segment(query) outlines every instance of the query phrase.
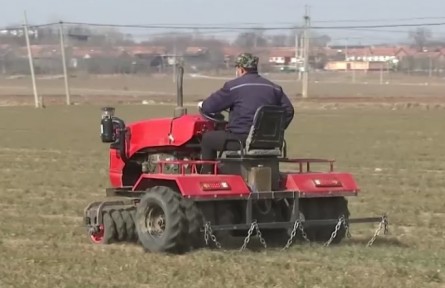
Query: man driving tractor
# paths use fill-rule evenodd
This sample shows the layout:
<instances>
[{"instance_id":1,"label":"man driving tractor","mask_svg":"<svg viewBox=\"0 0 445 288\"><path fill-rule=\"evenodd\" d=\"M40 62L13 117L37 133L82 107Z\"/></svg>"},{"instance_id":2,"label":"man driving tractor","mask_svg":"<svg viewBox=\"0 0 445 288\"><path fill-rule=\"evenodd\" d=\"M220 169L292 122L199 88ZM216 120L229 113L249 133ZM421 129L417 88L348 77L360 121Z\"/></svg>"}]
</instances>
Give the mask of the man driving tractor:
<instances>
[{"instance_id":1,"label":"man driving tractor","mask_svg":"<svg viewBox=\"0 0 445 288\"><path fill-rule=\"evenodd\" d=\"M258 72L258 64L259 58L249 53L242 53L237 58L235 62L236 74L236 78L225 83L222 88L213 93L206 99L197 104L203 114L209 115L229 109L229 119L226 131L217 130L208 132L203 135L201 146L202 160L215 160L218 151L222 150L224 142L229 139L241 140L244 144L253 123L254 116L258 108L264 105L276 105L285 107L286 111L286 122L285 127L287 128L294 116L294 109L292 104L287 96L283 91L282 87L260 76ZM212 165L203 165L202 173L207 174L212 173ZM228 142L226 150L238 150L239 146L232 142Z\"/></svg>"}]
</instances>

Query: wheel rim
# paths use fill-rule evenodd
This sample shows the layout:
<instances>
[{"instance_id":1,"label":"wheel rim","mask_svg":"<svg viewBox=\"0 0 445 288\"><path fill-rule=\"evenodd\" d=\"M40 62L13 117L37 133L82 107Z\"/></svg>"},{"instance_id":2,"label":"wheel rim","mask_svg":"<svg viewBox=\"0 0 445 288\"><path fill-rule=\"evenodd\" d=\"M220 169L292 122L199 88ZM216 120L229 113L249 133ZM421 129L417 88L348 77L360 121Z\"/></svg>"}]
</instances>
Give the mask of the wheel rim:
<instances>
[{"instance_id":1,"label":"wheel rim","mask_svg":"<svg viewBox=\"0 0 445 288\"><path fill-rule=\"evenodd\" d=\"M102 223L99 227L99 231L90 235L91 241L96 244L100 244L102 242L104 235L104 227Z\"/></svg>"},{"instance_id":2,"label":"wheel rim","mask_svg":"<svg viewBox=\"0 0 445 288\"><path fill-rule=\"evenodd\" d=\"M155 237L161 237L163 234L165 230L166 225L165 214L161 207L157 206L158 205L154 205L150 207L149 206L145 215L144 223L145 229L150 236Z\"/></svg>"}]
</instances>

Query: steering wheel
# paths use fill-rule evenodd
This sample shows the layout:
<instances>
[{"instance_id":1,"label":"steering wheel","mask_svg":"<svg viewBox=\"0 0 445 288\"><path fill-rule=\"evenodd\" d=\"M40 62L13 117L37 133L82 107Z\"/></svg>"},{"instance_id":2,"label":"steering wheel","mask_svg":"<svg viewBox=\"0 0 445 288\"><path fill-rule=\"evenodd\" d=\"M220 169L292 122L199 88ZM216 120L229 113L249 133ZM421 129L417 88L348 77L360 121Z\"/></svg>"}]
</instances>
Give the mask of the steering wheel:
<instances>
[{"instance_id":1,"label":"steering wheel","mask_svg":"<svg viewBox=\"0 0 445 288\"><path fill-rule=\"evenodd\" d=\"M201 107L198 107L198 112L199 110L200 115L209 120L214 122L218 124L223 124L227 122L225 119L225 117L221 112L215 113L213 113L207 114L203 112ZM228 110L223 110L226 111Z\"/></svg>"}]
</instances>

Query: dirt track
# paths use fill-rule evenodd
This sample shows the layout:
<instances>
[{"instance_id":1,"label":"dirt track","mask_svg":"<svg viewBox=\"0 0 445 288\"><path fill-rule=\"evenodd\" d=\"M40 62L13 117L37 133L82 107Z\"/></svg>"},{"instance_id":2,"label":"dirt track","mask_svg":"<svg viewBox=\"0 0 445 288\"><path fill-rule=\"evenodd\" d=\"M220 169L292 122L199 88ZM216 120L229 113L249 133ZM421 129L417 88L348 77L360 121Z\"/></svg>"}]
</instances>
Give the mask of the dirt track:
<instances>
[{"instance_id":1,"label":"dirt track","mask_svg":"<svg viewBox=\"0 0 445 288\"><path fill-rule=\"evenodd\" d=\"M355 84L341 74L334 78L316 74L311 79L309 90L309 98L304 100L304 103L313 103L317 104L322 103L335 103L344 105L348 103L375 104L415 103L439 104L445 104L445 83L440 78L398 77L392 75L381 84L376 75L370 75L358 77ZM155 102L174 103L175 99L176 87L170 74L149 77L123 76L83 77L70 78L70 89L73 103L140 103L145 100ZM0 79L0 105L32 105L34 101L30 78L19 78L17 79ZM199 99L205 98L216 89L220 88L229 77L225 76L216 77L212 76L186 75L184 81L184 88L185 102L195 103ZM38 91L47 105L63 104L65 100L64 83L62 77L50 78L37 79ZM282 85L284 90L295 103L302 103L301 94L301 83L287 75L271 75L271 79Z\"/></svg>"}]
</instances>

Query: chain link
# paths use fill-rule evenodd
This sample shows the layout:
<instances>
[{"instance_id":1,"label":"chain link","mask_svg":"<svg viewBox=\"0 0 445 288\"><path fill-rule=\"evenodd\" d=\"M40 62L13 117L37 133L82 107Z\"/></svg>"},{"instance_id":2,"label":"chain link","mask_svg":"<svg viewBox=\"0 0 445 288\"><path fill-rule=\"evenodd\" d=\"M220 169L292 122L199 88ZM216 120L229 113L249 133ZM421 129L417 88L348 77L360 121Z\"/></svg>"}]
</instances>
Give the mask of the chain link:
<instances>
[{"instance_id":1,"label":"chain link","mask_svg":"<svg viewBox=\"0 0 445 288\"><path fill-rule=\"evenodd\" d=\"M301 231L303 239L308 242L310 242L309 238L307 236L306 231L305 233L303 225L300 225L299 228L300 232Z\"/></svg>"},{"instance_id":2,"label":"chain link","mask_svg":"<svg viewBox=\"0 0 445 288\"><path fill-rule=\"evenodd\" d=\"M384 235L387 235L389 233L388 226L388 220L386 215L382 216L382 221L384 224L383 223L384 227Z\"/></svg>"},{"instance_id":3,"label":"chain link","mask_svg":"<svg viewBox=\"0 0 445 288\"><path fill-rule=\"evenodd\" d=\"M380 221L379 226L376 230L373 236L369 241L367 244L367 248L368 247L372 246L377 237L381 232L383 229L385 235L386 234L388 233L388 229L387 227L388 225L386 216L383 216L381 222Z\"/></svg>"},{"instance_id":4,"label":"chain link","mask_svg":"<svg viewBox=\"0 0 445 288\"><path fill-rule=\"evenodd\" d=\"M334 240L337 235L338 230L339 231L342 224L344 225L344 216L341 216L338 221L335 227L335 229L332 233L330 239L322 246L326 247L330 245L333 240Z\"/></svg>"},{"instance_id":5,"label":"chain link","mask_svg":"<svg viewBox=\"0 0 445 288\"><path fill-rule=\"evenodd\" d=\"M350 239L352 238L351 233L350 235L350 230L349 225L346 220L345 218L343 221L343 225L345 229L345 233L347 238Z\"/></svg>"},{"instance_id":6,"label":"chain link","mask_svg":"<svg viewBox=\"0 0 445 288\"><path fill-rule=\"evenodd\" d=\"M210 223L211 222L207 222L205 225L204 232L204 236L206 244L206 245L210 245L208 243L209 237L210 235L210 239L214 242L215 246L219 249L221 249L221 244L217 241L216 237L213 233Z\"/></svg>"},{"instance_id":7,"label":"chain link","mask_svg":"<svg viewBox=\"0 0 445 288\"><path fill-rule=\"evenodd\" d=\"M209 238L208 233L209 235L208 227L210 226L208 221L204 226L204 239L207 246L208 246L208 242Z\"/></svg>"},{"instance_id":8,"label":"chain link","mask_svg":"<svg viewBox=\"0 0 445 288\"><path fill-rule=\"evenodd\" d=\"M291 231L291 235L286 244L282 249L283 250L284 250L288 249L291 245L293 241L293 238L296 236L297 230L300 226L301 224L300 220L296 220L294 223L293 230Z\"/></svg>"},{"instance_id":9,"label":"chain link","mask_svg":"<svg viewBox=\"0 0 445 288\"><path fill-rule=\"evenodd\" d=\"M253 221L248 231L248 234L244 240L244 242L241 248L240 247L240 251L242 251L246 249L248 243L249 243L251 235L252 235L252 233L256 226L256 221Z\"/></svg>"},{"instance_id":10,"label":"chain link","mask_svg":"<svg viewBox=\"0 0 445 288\"><path fill-rule=\"evenodd\" d=\"M261 244L267 249L267 245L265 239L263 238L258 225L257 223L256 226L257 235Z\"/></svg>"}]
</instances>

